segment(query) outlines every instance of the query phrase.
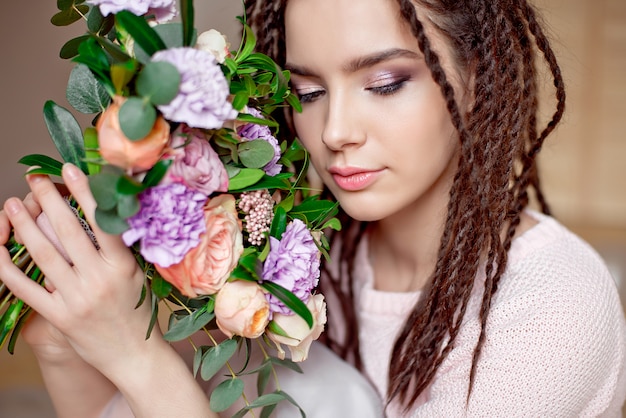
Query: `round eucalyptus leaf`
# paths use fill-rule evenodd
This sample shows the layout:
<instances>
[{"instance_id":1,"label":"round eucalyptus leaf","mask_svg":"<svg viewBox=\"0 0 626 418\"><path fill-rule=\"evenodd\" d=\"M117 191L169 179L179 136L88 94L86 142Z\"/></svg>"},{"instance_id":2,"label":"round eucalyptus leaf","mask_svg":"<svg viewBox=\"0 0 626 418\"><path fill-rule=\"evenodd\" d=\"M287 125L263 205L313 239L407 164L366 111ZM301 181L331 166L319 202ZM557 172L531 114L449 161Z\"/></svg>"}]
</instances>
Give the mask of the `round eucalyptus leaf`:
<instances>
[{"instance_id":1,"label":"round eucalyptus leaf","mask_svg":"<svg viewBox=\"0 0 626 418\"><path fill-rule=\"evenodd\" d=\"M138 77L136 86L138 94L149 99L152 104L157 105L165 105L175 98L178 93L181 80L180 74L175 66L167 62L151 62L146 65L140 73Z\"/></svg>"},{"instance_id":2,"label":"round eucalyptus leaf","mask_svg":"<svg viewBox=\"0 0 626 418\"><path fill-rule=\"evenodd\" d=\"M219 384L212 393L210 399L210 408L215 412L221 412L226 410L240 398L243 393L244 388L244 384L242 380L238 378L232 378L234 379L229 379Z\"/></svg>"},{"instance_id":3,"label":"round eucalyptus leaf","mask_svg":"<svg viewBox=\"0 0 626 418\"><path fill-rule=\"evenodd\" d=\"M125 220L118 216L116 210L106 211L99 209L101 208L96 208L95 215L96 222L99 228L105 232L114 235L120 234L124 232L129 229L129 225Z\"/></svg>"},{"instance_id":4,"label":"round eucalyptus leaf","mask_svg":"<svg viewBox=\"0 0 626 418\"><path fill-rule=\"evenodd\" d=\"M274 158L274 149L272 145L263 139L258 139L256 140L248 141L240 143L238 147L238 153L241 163L248 168L261 168L268 164Z\"/></svg>"},{"instance_id":5,"label":"round eucalyptus leaf","mask_svg":"<svg viewBox=\"0 0 626 418\"><path fill-rule=\"evenodd\" d=\"M119 118L120 126L125 136L129 139L134 141L142 139L150 133L155 123L157 114L155 107L148 103L145 103L142 99L135 97L131 97L124 102L119 111Z\"/></svg>"}]
</instances>

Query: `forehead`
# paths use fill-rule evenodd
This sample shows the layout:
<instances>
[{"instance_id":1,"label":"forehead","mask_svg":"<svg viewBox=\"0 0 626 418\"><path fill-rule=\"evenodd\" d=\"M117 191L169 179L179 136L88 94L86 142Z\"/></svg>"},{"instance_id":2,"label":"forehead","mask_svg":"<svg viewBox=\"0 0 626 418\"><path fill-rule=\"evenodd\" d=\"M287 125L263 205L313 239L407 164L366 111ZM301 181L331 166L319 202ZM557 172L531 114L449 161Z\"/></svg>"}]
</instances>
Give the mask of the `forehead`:
<instances>
[{"instance_id":1,"label":"forehead","mask_svg":"<svg viewBox=\"0 0 626 418\"><path fill-rule=\"evenodd\" d=\"M394 47L402 47L419 50L417 42L400 16L399 8L395 0L288 0L285 12L286 44L288 61L309 57L319 52L329 58L335 55L358 55Z\"/></svg>"}]
</instances>

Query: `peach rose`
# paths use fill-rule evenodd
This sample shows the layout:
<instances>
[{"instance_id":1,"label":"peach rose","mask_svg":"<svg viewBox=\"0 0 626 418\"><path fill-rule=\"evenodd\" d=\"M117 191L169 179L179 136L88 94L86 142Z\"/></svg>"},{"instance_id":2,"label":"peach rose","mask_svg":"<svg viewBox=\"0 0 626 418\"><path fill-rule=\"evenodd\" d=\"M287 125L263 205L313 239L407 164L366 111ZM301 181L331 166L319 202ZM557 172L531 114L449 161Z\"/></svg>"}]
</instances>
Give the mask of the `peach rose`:
<instances>
[{"instance_id":1,"label":"peach rose","mask_svg":"<svg viewBox=\"0 0 626 418\"><path fill-rule=\"evenodd\" d=\"M228 338L232 338L233 334L248 338L256 338L262 335L269 322L269 304L262 289L256 283L242 280L235 281L226 283L216 295L214 312L216 316L216 322L219 328Z\"/></svg>"},{"instance_id":2,"label":"peach rose","mask_svg":"<svg viewBox=\"0 0 626 418\"><path fill-rule=\"evenodd\" d=\"M151 168L160 158L169 139L170 126L163 117L159 116L156 121L151 132L144 138L133 142L125 136L121 129L119 121L119 110L126 99L120 96L116 96L111 104L100 117L96 125L98 133L99 151L104 160L125 170L138 171L145 171Z\"/></svg>"},{"instance_id":3,"label":"peach rose","mask_svg":"<svg viewBox=\"0 0 626 418\"><path fill-rule=\"evenodd\" d=\"M312 328L298 315L288 315L277 313L273 314L273 320L289 337L282 336L268 331L267 335L276 345L278 352L278 356L281 360L285 358L285 352L281 344L285 344L289 348L291 355L291 361L298 362L306 360L311 343L320 336L326 323L326 305L323 294L315 294L309 299L307 306L313 315L314 323Z\"/></svg>"},{"instance_id":4,"label":"peach rose","mask_svg":"<svg viewBox=\"0 0 626 418\"><path fill-rule=\"evenodd\" d=\"M194 297L213 294L220 290L237 264L243 250L243 240L240 221L237 216L235 199L232 195L222 194L209 200L205 206L204 213L206 224L206 232L201 235L199 244L188 252L180 263L165 267L155 265L159 273L169 282L179 289L181 293L189 297Z\"/></svg>"}]
</instances>

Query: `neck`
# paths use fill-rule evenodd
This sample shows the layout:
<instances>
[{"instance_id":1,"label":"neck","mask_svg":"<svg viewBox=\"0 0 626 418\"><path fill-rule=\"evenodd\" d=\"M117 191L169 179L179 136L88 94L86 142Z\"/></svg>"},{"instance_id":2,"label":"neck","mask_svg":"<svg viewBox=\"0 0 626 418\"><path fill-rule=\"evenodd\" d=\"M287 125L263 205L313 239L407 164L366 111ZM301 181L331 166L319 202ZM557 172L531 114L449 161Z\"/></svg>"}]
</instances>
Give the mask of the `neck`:
<instances>
[{"instance_id":1,"label":"neck","mask_svg":"<svg viewBox=\"0 0 626 418\"><path fill-rule=\"evenodd\" d=\"M414 207L373 224L370 230L369 251L375 277L374 284L375 288L382 291L403 292L421 290L427 283L435 268L446 218L446 209L445 205L432 205L419 211Z\"/></svg>"}]
</instances>

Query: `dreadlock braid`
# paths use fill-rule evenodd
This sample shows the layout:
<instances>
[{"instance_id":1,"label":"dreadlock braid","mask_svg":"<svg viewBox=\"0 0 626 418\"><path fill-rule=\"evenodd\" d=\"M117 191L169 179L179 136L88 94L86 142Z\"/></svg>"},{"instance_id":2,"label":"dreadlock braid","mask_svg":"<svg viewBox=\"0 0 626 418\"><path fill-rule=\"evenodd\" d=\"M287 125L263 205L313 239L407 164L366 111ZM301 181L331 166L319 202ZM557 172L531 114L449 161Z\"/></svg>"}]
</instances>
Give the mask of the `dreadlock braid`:
<instances>
[{"instance_id":1,"label":"dreadlock braid","mask_svg":"<svg viewBox=\"0 0 626 418\"><path fill-rule=\"evenodd\" d=\"M543 212L550 213L540 188L536 157L546 138L555 128L564 113L565 93L563 80L554 54L531 5L526 0L397 0L401 16L414 36L434 79L440 87L453 124L458 132L461 150L457 169L450 191L447 215L436 264L427 288L411 312L394 345L389 371L388 401L397 398L408 410L422 392L432 381L439 367L453 348L478 277L484 275L479 316L481 331L474 352L468 387L468 402L485 338L485 330L493 297L506 267L507 255L524 209L529 203L528 189L533 188ZM338 253L339 270L324 264L320 286L325 296L339 298L341 311L330 311L325 341L334 351L360 368L360 361L352 275L357 245L368 224L353 220L342 212L343 233L330 235L330 241ZM259 39L258 48L272 57L282 66L285 62L284 9L288 0L246 0L246 11ZM446 38L458 67L472 78L468 89L472 98L471 108L461 110L455 92L426 33L424 22L431 25ZM538 101L536 63L537 51L541 52L552 76L556 94L556 110L545 128L538 134L537 122ZM334 327L341 327L341 332L334 331Z\"/></svg>"}]
</instances>

